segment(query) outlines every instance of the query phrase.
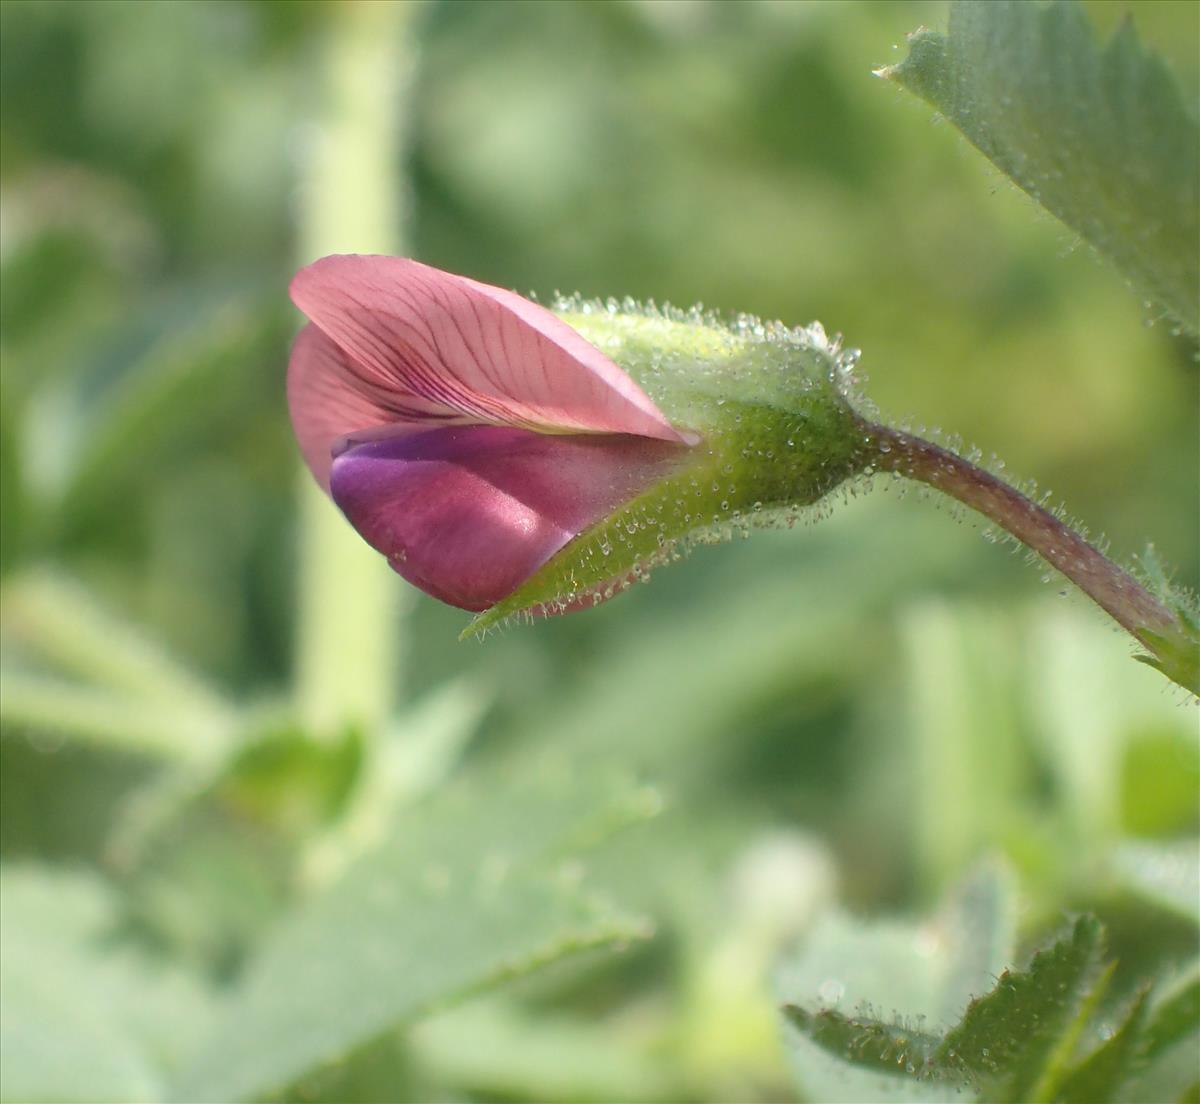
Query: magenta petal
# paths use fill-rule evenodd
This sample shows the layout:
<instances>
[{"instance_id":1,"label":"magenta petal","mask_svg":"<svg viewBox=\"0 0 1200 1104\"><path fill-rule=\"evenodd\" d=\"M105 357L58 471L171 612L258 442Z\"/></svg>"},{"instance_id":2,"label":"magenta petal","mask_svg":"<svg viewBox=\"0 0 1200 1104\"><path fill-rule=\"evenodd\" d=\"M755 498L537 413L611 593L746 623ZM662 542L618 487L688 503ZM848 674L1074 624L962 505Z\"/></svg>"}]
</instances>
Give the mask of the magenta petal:
<instances>
[{"instance_id":1,"label":"magenta petal","mask_svg":"<svg viewBox=\"0 0 1200 1104\"><path fill-rule=\"evenodd\" d=\"M375 404L390 402L398 414L391 421L451 420L562 431L635 434L675 442L683 440L643 391L614 363L546 309L507 291L434 269L405 258L359 255L328 256L301 270L291 284L295 304L346 354L347 370L338 378ZM343 433L362 427L345 425Z\"/></svg>"},{"instance_id":2,"label":"magenta petal","mask_svg":"<svg viewBox=\"0 0 1200 1104\"><path fill-rule=\"evenodd\" d=\"M680 445L629 435L547 435L516 428L474 425L400 434L351 444L333 461L331 495L360 534L407 580L438 599L470 611L484 610L508 595L574 537L667 474L678 464L685 450Z\"/></svg>"}]
</instances>

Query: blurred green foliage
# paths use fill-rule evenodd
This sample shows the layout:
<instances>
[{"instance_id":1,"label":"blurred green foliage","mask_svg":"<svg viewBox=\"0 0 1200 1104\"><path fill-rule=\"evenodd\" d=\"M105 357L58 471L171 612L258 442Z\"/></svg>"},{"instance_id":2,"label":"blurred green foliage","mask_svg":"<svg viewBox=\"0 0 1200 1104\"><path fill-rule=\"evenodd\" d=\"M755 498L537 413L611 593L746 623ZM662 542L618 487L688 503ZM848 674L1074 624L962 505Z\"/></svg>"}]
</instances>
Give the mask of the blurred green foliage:
<instances>
[{"instance_id":1,"label":"blurred green foliage","mask_svg":"<svg viewBox=\"0 0 1200 1104\"><path fill-rule=\"evenodd\" d=\"M3 873L2 1095L5 1099L652 1100L852 1099L859 1084L785 1048L777 1006L830 1001L832 989L915 1016L928 944L883 914L927 912L989 854L1014 880L1013 955L1039 944L1067 908L1096 911L1117 966L1098 1013L1113 1029L1145 982L1184 974L1197 949L1197 717L1094 611L985 541L955 508L883 486L810 524L701 552L600 609L460 645L466 615L419 597L347 627L385 670L394 703L385 721L315 724L304 700L324 646L305 605L357 583L299 570L309 530L282 393L288 341L298 323L284 288L313 238L313 161L330 125L328 62L361 4L5 1L0 7L0 598L0 851ZM918 24L941 25L938 3L425 3L374 36L398 58L389 185L410 251L425 261L519 290L624 295L823 324L863 350L868 392L886 414L944 426L1050 487L1127 559L1151 540L1185 585L1200 579L1196 350L918 101L869 76ZM1149 45L1165 53L1194 103L1198 8L1151 1L1133 12ZM355 211L326 200L322 242ZM945 1033L963 1009L937 1006L929 1030ZM1086 8L1105 27L1122 4Z\"/></svg>"}]
</instances>

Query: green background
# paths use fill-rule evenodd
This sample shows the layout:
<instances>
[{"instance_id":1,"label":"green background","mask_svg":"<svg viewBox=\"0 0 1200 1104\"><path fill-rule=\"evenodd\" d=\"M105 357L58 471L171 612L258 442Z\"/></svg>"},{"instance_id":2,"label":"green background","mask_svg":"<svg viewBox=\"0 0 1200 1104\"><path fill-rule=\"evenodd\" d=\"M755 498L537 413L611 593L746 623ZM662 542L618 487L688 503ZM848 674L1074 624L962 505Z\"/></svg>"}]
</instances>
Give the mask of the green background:
<instances>
[{"instance_id":1,"label":"green background","mask_svg":"<svg viewBox=\"0 0 1200 1104\"><path fill-rule=\"evenodd\" d=\"M802 1093L781 1056L773 965L833 903L873 916L926 911L981 857L1000 854L1015 873L1027 939L1067 908L1098 907L1130 986L1195 943L1190 889L1132 849L1187 842L1198 826L1194 712L1097 613L943 501L890 487L821 508L805 524L699 552L600 609L459 644L468 615L417 595L357 549L310 553L342 525L305 487L282 398L289 339L301 321L285 296L290 274L319 251L388 250L523 292L616 295L822 324L861 350L866 391L886 416L941 429L1048 488L1127 562L1151 540L1184 585L1199 580L1197 351L931 112L870 72L901 57L905 32L945 19L938 3L436 3L393 11L320 3L7 3L0 7L2 645L0 844L6 874L4 1096L17 1100L307 1093L332 1099L790 1099ZM1135 21L1195 98L1196 6L1141 2ZM452 892L497 847L517 864L487 904ZM96 1009L151 1008L161 996L173 1011L155 1019L163 1041ZM395 1032L432 1006L476 988L493 992L446 1019ZM361 904L382 884L401 894L373 927ZM1109 30L1129 5L1093 4L1093 22ZM296 974L287 955L324 962L324 981ZM306 1029L287 1023L299 1004L315 1016ZM363 852L378 868L341 874Z\"/></svg>"}]
</instances>

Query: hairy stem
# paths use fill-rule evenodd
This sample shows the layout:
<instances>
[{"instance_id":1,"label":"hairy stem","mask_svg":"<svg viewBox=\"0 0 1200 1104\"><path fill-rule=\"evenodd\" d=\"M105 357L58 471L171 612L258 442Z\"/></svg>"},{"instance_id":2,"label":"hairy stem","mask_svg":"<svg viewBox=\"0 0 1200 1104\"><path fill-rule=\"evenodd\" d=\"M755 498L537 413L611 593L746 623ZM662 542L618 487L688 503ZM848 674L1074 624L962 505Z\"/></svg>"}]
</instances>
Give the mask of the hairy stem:
<instances>
[{"instance_id":1,"label":"hairy stem","mask_svg":"<svg viewBox=\"0 0 1200 1104\"><path fill-rule=\"evenodd\" d=\"M1175 637L1181 628L1175 615L1130 574L1116 565L1059 518L995 476L944 448L899 430L875 425L868 426L869 448L875 470L894 472L924 483L964 503L1010 533L1071 581L1145 646L1156 651L1147 635Z\"/></svg>"}]
</instances>

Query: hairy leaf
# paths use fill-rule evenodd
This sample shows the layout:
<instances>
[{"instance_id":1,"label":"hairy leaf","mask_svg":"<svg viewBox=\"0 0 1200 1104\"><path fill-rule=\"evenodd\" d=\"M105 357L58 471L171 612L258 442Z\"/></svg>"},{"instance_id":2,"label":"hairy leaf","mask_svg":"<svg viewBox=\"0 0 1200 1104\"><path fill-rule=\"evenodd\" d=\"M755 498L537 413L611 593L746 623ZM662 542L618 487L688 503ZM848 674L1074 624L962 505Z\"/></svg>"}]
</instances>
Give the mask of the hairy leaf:
<instances>
[{"instance_id":1,"label":"hairy leaf","mask_svg":"<svg viewBox=\"0 0 1200 1104\"><path fill-rule=\"evenodd\" d=\"M919 927L862 922L835 916L827 916L808 939L802 953L785 966L778 988L795 1003L786 1007L785 1016L795 1030L787 1034L790 1055L805 1095L820 1100L853 1102L889 1098L917 1101L962 1099L964 1076L957 1068L936 1069L930 1064L947 1027L961 1016L971 999L985 993L1013 952L1013 888L1011 875L1000 865L986 864L963 884L932 921Z\"/></svg>"},{"instance_id":2,"label":"hairy leaf","mask_svg":"<svg viewBox=\"0 0 1200 1104\"><path fill-rule=\"evenodd\" d=\"M790 1021L822 1048L856 1065L889 1073L902 1072L914 1075L923 1075L930 1069L929 1060L940 1040L937 1035L907 1028L901 1023L891 1023L867 1016L848 1017L832 1009L811 1013L795 1005L787 1005L784 1011Z\"/></svg>"},{"instance_id":3,"label":"hairy leaf","mask_svg":"<svg viewBox=\"0 0 1200 1104\"><path fill-rule=\"evenodd\" d=\"M1057 0L1047 5L1009 0L957 0L951 5L948 33L915 32L907 59L880 73L928 101L1022 189L1113 262L1134 285L1194 334L1199 332L1200 289L1200 126L1162 60L1142 44L1127 20L1103 47L1098 46L1080 6L1072 0Z\"/></svg>"},{"instance_id":4,"label":"hairy leaf","mask_svg":"<svg viewBox=\"0 0 1200 1104\"><path fill-rule=\"evenodd\" d=\"M1070 1044L1077 1033L1076 1020L1096 981L1100 967L1101 927L1094 917L1085 916L1077 920L1070 934L1036 955L1025 971L1004 971L992 993L971 1003L961 1023L946 1035L933 1058L936 1068L959 1072L967 1080L1005 1085L1002 1099L1034 1099L1029 1095L1054 1074L1058 1065L1070 1055Z\"/></svg>"},{"instance_id":5,"label":"hairy leaf","mask_svg":"<svg viewBox=\"0 0 1200 1104\"><path fill-rule=\"evenodd\" d=\"M583 888L579 851L656 811L657 797L640 786L601 773L575 780L563 764L557 764L518 784L501 777L451 789L397 821L386 843L349 868L344 876L286 923L249 971L230 1012L204 1044L197 1060L174 1087L174 1100L240 1100L272 1093L433 1009L569 955L595 948L625 944L646 934L647 925Z\"/></svg>"},{"instance_id":6,"label":"hairy leaf","mask_svg":"<svg viewBox=\"0 0 1200 1104\"><path fill-rule=\"evenodd\" d=\"M942 1038L901 1021L891 1021L869 1014L849 1017L829 1008L815 1013L790 1005L786 1011L791 1022L822 1048L857 1066L984 1089L989 1098L1008 1100L1043 1099L1040 1090L1052 1088L1061 1082L1061 1069L1070 1057L1089 999L1099 994L1100 986L1093 985L1099 965L1100 927L1093 917L1080 918L1070 935L1034 957L1027 971L1004 971L992 992L970 1004L961 1023ZM1127 1065L1135 1049L1138 1021L1129 1029L1127 1041L1089 1059L1093 1067L1076 1070L1081 1085L1090 1084L1099 1069Z\"/></svg>"},{"instance_id":7,"label":"hairy leaf","mask_svg":"<svg viewBox=\"0 0 1200 1104\"><path fill-rule=\"evenodd\" d=\"M1038 953L1024 970L1004 970L989 993L970 1002L959 1024L944 1034L931 1030L907 1008L886 1017L862 1001L852 1016L830 1006L813 1010L795 1005L784 1006L785 1018L807 1042L841 1062L842 1078L861 1093L866 1087L856 1070L889 1074L901 1097L919 1089L921 1100L966 1091L984 1101L1098 1104L1113 1100L1178 1099L1195 1077L1195 1044L1200 1028L1200 986L1194 978L1151 1005L1149 990L1142 989L1116 1024L1102 1020L1099 1013L1114 967L1101 964L1102 929L1094 916L1078 918L1069 932ZM891 936L876 926L873 937L865 927L860 938L862 960L870 959ZM812 1091L812 1058L797 1048L802 1085ZM986 897L987 884L979 883L961 899ZM907 968L928 971L931 963L914 955ZM835 955L826 968L840 969ZM952 919L956 912L946 909L942 919Z\"/></svg>"}]
</instances>

